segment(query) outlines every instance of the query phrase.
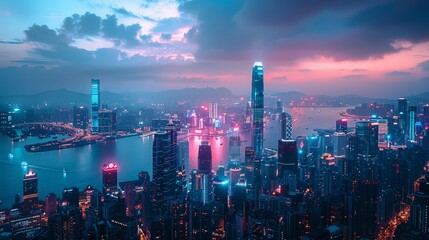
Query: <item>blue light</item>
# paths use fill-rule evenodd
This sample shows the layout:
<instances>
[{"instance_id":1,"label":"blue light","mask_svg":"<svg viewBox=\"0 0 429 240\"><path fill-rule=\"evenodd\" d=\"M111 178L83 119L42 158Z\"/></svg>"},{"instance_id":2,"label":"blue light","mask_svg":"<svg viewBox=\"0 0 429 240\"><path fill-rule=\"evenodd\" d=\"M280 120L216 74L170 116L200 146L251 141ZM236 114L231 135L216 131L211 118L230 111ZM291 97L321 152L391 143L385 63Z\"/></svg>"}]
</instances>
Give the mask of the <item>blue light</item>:
<instances>
[{"instance_id":1,"label":"blue light","mask_svg":"<svg viewBox=\"0 0 429 240\"><path fill-rule=\"evenodd\" d=\"M390 135L387 135L387 136L388 141L391 137Z\"/></svg>"},{"instance_id":2,"label":"blue light","mask_svg":"<svg viewBox=\"0 0 429 240\"><path fill-rule=\"evenodd\" d=\"M298 153L301 154L303 153L303 150L299 149L301 150L298 150Z\"/></svg>"},{"instance_id":3,"label":"blue light","mask_svg":"<svg viewBox=\"0 0 429 240\"><path fill-rule=\"evenodd\" d=\"M375 118L378 116L375 114L374 114L370 117Z\"/></svg>"}]
</instances>

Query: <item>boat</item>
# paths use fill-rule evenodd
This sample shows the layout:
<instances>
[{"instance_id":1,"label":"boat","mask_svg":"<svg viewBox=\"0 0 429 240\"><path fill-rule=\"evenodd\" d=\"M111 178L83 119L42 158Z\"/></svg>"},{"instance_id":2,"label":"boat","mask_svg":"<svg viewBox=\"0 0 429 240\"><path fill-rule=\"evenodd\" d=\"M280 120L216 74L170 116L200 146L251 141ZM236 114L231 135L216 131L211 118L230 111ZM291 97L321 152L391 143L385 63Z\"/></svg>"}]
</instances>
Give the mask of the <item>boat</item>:
<instances>
[{"instance_id":1,"label":"boat","mask_svg":"<svg viewBox=\"0 0 429 240\"><path fill-rule=\"evenodd\" d=\"M21 162L21 166L25 168L29 165L28 164L27 162Z\"/></svg>"},{"instance_id":2,"label":"boat","mask_svg":"<svg viewBox=\"0 0 429 240\"><path fill-rule=\"evenodd\" d=\"M14 155L11 153L8 154L9 159L13 159Z\"/></svg>"},{"instance_id":3,"label":"boat","mask_svg":"<svg viewBox=\"0 0 429 240\"><path fill-rule=\"evenodd\" d=\"M63 174L67 174L67 171L64 167L63 170Z\"/></svg>"}]
</instances>

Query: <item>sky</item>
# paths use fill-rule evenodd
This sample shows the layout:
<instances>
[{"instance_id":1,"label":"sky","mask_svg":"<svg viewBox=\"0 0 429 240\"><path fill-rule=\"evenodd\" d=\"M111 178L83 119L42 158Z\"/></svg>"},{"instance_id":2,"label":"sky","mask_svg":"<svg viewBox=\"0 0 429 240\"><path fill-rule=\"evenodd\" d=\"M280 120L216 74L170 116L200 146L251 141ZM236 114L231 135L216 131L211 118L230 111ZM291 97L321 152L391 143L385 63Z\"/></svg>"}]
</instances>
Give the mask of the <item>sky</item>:
<instances>
[{"instance_id":1,"label":"sky","mask_svg":"<svg viewBox=\"0 0 429 240\"><path fill-rule=\"evenodd\" d=\"M310 94L344 95L351 94L373 97L392 97L413 95L429 91L429 0L396 1L378 0L345 1L341 0L323 1L275 0L173 0L120 1L106 0L66 0L56 1L0 0L0 95L23 95L64 88L80 92L88 92L91 78L100 78L102 91L123 92L155 91L195 87L226 87L236 94L250 94L251 84L251 69L255 61L263 61L265 88L267 92L299 91Z\"/></svg>"}]
</instances>

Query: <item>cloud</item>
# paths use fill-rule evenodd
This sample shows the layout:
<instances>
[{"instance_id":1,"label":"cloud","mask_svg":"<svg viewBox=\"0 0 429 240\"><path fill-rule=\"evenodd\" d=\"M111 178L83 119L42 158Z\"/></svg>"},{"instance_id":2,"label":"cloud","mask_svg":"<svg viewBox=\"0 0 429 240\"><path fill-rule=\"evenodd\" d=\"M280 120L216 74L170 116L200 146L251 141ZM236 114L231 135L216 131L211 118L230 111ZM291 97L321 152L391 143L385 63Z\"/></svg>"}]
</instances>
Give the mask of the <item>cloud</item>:
<instances>
[{"instance_id":1,"label":"cloud","mask_svg":"<svg viewBox=\"0 0 429 240\"><path fill-rule=\"evenodd\" d=\"M264 0L240 1L228 1L224 0L216 1L193 0L183 2L179 8L183 13L193 15L197 20L196 30L192 30L195 35L192 39L199 46L195 56L200 59L232 59L243 60L257 57L280 64L293 63L301 59L311 58L322 56L333 58L338 61L347 60L359 60L371 58L381 58L386 55L410 48L413 44L429 41L429 15L427 11L429 7L429 2L425 1L412 2L390 1L346 1L314 2L310 5L296 1L273 0L268 3Z\"/></svg>"},{"instance_id":2,"label":"cloud","mask_svg":"<svg viewBox=\"0 0 429 240\"><path fill-rule=\"evenodd\" d=\"M87 12L83 15L74 14L72 17L67 17L63 20L63 24L62 29L64 33L79 36L94 36L99 34L101 29L101 17L97 16L96 15L92 13Z\"/></svg>"},{"instance_id":3,"label":"cloud","mask_svg":"<svg viewBox=\"0 0 429 240\"><path fill-rule=\"evenodd\" d=\"M162 33L161 35L161 39L166 40L164 41L168 41L171 40L172 36L172 34Z\"/></svg>"},{"instance_id":4,"label":"cloud","mask_svg":"<svg viewBox=\"0 0 429 240\"><path fill-rule=\"evenodd\" d=\"M346 75L341 77L341 79L348 80L354 80L363 79L367 77L367 75L361 74L353 74L349 75Z\"/></svg>"},{"instance_id":5,"label":"cloud","mask_svg":"<svg viewBox=\"0 0 429 240\"><path fill-rule=\"evenodd\" d=\"M419 64L418 63L418 67L419 67L424 71L425 71L429 72L429 60L422 62Z\"/></svg>"},{"instance_id":6,"label":"cloud","mask_svg":"<svg viewBox=\"0 0 429 240\"><path fill-rule=\"evenodd\" d=\"M15 44L13 45L17 44L21 44L25 43L23 41L15 40L3 41L5 40L0 40L0 44Z\"/></svg>"},{"instance_id":7,"label":"cloud","mask_svg":"<svg viewBox=\"0 0 429 240\"><path fill-rule=\"evenodd\" d=\"M38 25L34 24L34 25L24 31L26 38L27 41L37 42L47 44L58 45L62 45L67 44L71 41L70 40L66 35L62 34L57 34L56 30L50 29L45 25Z\"/></svg>"},{"instance_id":8,"label":"cloud","mask_svg":"<svg viewBox=\"0 0 429 240\"><path fill-rule=\"evenodd\" d=\"M165 18L158 21L156 26L150 30L154 33L170 32L174 32L181 28L189 26L191 26L194 22L190 19L184 16L180 16L182 17L172 18Z\"/></svg>"},{"instance_id":9,"label":"cloud","mask_svg":"<svg viewBox=\"0 0 429 240\"><path fill-rule=\"evenodd\" d=\"M110 39L114 41L116 45L124 44L125 46L129 47L138 45L139 43L137 36L140 31L141 27L139 24L134 24L127 26L122 24L118 24L116 16L112 15L108 15L105 19L102 20L102 30L105 37Z\"/></svg>"},{"instance_id":10,"label":"cloud","mask_svg":"<svg viewBox=\"0 0 429 240\"><path fill-rule=\"evenodd\" d=\"M137 18L138 16L129 11L124 8L112 8L114 7L111 8L114 12L115 13L119 15L123 15L124 16Z\"/></svg>"},{"instance_id":11,"label":"cloud","mask_svg":"<svg viewBox=\"0 0 429 240\"><path fill-rule=\"evenodd\" d=\"M407 77L412 76L412 73L411 72L399 71L393 71L385 73L385 76L390 77Z\"/></svg>"}]
</instances>

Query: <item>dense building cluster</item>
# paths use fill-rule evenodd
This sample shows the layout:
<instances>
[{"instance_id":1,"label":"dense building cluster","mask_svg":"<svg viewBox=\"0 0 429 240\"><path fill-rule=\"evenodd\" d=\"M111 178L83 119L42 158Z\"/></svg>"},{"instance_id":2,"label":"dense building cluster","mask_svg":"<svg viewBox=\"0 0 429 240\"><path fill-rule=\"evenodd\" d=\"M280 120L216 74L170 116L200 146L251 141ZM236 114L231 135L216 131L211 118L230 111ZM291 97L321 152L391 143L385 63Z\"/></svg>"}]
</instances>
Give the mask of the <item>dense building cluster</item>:
<instances>
[{"instance_id":1,"label":"dense building cluster","mask_svg":"<svg viewBox=\"0 0 429 240\"><path fill-rule=\"evenodd\" d=\"M397 239L429 239L429 105L408 107L406 99L400 97L397 109L381 110L366 120L357 121L352 127L347 119L339 119L334 129L316 129L318 135L292 137L293 120L290 114L285 112L281 100L277 101L276 112L281 125L277 149L264 148L264 102L263 65L258 61L253 67L251 101L242 120L242 127L248 123L252 141L245 147L237 134L229 136L229 159L219 166L213 166L212 148L209 142L202 140L198 150L198 169L188 169L189 153L189 144L186 139L179 139L180 119L153 119L152 126L155 131L152 148L152 173L140 172L137 180L118 183L119 170L115 162L106 162L102 168L102 190L89 186L81 190L75 187L64 189L61 198L51 193L42 201L38 194L38 176L32 170L24 176L22 201L18 195L12 208L0 211L0 223L3 229L0 239L19 239L24 238L47 239L212 239L220 240L258 239L380 239L380 235L391 236L395 235ZM92 96L91 131L95 134L114 131L111 127L112 111L99 109L99 80L92 80ZM226 119L219 116L217 103L211 102L208 111L208 121L199 121L194 112L189 112L187 124L198 130L208 125L216 130ZM88 111L84 108L75 108L75 126L87 128ZM244 146L244 158L239 154ZM8 116L0 115L3 122Z\"/></svg>"}]
</instances>

